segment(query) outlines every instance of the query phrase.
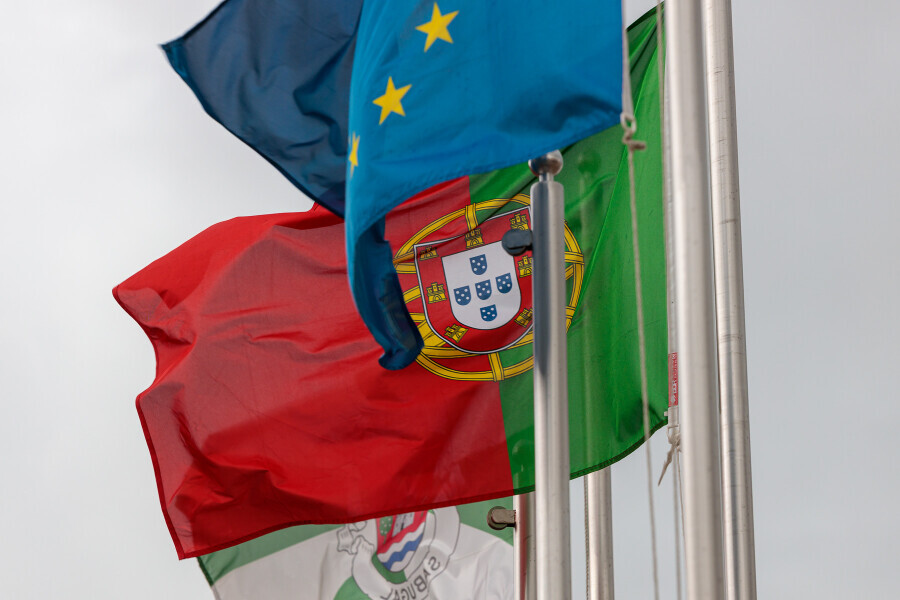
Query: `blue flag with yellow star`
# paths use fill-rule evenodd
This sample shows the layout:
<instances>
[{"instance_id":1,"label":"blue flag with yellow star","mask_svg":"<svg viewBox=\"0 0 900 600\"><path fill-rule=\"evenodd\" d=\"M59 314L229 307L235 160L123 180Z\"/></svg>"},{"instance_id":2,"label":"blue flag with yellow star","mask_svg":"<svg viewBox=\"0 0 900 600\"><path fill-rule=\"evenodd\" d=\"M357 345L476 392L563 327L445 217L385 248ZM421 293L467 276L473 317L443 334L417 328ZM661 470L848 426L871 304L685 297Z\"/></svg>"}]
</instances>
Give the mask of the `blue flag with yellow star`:
<instances>
[{"instance_id":1,"label":"blue flag with yellow star","mask_svg":"<svg viewBox=\"0 0 900 600\"><path fill-rule=\"evenodd\" d=\"M384 218L393 207L430 186L463 175L485 172L520 162L569 144L617 123L622 105L622 14L619 0L569 0L554 6L535 0L488 2L481 0L376 0L338 3L330 0L227 0L199 25L164 48L174 68L191 87L207 111L276 166L309 196L346 219L346 247L351 288L359 313L385 352L380 364L396 370L413 362L423 342L406 309L384 232Z\"/></svg>"}]
</instances>

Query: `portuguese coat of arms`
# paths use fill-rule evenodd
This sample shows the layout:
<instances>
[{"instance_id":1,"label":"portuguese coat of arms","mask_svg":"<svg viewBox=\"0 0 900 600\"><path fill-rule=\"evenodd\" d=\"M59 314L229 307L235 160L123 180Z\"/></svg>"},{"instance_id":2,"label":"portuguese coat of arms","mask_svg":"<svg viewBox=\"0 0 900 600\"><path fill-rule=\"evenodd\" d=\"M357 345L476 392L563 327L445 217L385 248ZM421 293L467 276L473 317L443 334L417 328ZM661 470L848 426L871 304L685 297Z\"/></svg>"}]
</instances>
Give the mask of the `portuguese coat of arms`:
<instances>
[{"instance_id":1,"label":"portuguese coat of arms","mask_svg":"<svg viewBox=\"0 0 900 600\"><path fill-rule=\"evenodd\" d=\"M495 198L460 207L428 222L397 249L394 260L408 311L423 337L424 347L416 360L419 365L434 374L448 379L478 381L500 381L531 371L533 363L531 347L533 318L532 285L533 258L530 250L514 258L501 247L504 234L513 229L531 229L530 198L522 193L511 198ZM583 289L584 259L577 239L566 224L565 237L567 290L566 325L571 325Z\"/></svg>"},{"instance_id":2,"label":"portuguese coat of arms","mask_svg":"<svg viewBox=\"0 0 900 600\"><path fill-rule=\"evenodd\" d=\"M449 345L466 352L480 354L495 352L514 345L531 330L532 293L531 274L531 251L514 258L503 249L501 242L503 235L512 228L526 228L530 226L529 209L524 208L487 219L476 228L454 238L424 242L414 245L415 262L426 320L431 329Z\"/></svg>"}]
</instances>

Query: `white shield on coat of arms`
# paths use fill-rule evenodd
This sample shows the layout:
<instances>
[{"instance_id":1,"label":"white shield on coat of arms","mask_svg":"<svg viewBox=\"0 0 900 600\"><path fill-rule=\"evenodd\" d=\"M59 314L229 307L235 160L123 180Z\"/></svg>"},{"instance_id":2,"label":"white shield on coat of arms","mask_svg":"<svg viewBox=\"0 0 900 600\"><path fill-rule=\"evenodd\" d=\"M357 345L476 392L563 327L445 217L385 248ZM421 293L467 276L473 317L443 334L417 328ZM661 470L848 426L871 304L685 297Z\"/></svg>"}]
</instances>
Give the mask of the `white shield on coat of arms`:
<instances>
[{"instance_id":1,"label":"white shield on coat of arms","mask_svg":"<svg viewBox=\"0 0 900 600\"><path fill-rule=\"evenodd\" d=\"M532 317L531 250L518 257L510 256L502 247L502 237L508 230L528 228L530 221L529 208L524 208L490 217L462 234L452 238L425 239L413 246L416 268L426 321L431 331L449 345L464 352L479 353L493 353L517 344L530 330Z\"/></svg>"},{"instance_id":2,"label":"white shield on coat of arms","mask_svg":"<svg viewBox=\"0 0 900 600\"><path fill-rule=\"evenodd\" d=\"M516 271L515 259L505 251L499 241L441 258L448 288L452 313L461 324L478 329L495 329L504 325L517 316L520 310L522 297L518 283L513 284Z\"/></svg>"}]
</instances>

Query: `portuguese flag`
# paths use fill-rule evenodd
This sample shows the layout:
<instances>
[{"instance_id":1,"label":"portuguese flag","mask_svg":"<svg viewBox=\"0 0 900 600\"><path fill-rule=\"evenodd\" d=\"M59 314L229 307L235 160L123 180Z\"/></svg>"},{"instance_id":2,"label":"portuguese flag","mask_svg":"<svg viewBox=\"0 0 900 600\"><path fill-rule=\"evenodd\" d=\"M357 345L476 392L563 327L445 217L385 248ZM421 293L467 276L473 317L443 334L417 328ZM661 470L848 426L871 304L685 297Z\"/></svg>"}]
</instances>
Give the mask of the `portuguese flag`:
<instances>
[{"instance_id":1,"label":"portuguese flag","mask_svg":"<svg viewBox=\"0 0 900 600\"><path fill-rule=\"evenodd\" d=\"M505 231L530 226L528 190L534 178L523 164L490 174L454 179L415 196L389 214L386 226L407 308L427 344L415 364L394 373L377 365L381 350L356 314L347 283L342 220L324 211L237 218L211 227L114 288L115 298L146 332L157 353L157 378L136 402L154 465L162 508L180 558L209 553L291 525L352 522L505 496L531 490L534 485L531 318L531 255L512 257L502 251L499 241ZM604 467L633 451L643 440L635 292L626 156L618 126L564 149L565 167L557 179L565 186L569 395L572 477ZM635 157L648 359L651 429L664 425L667 402L666 298L655 18L649 13L630 28L632 80L640 136L650 147Z\"/></svg>"},{"instance_id":2,"label":"portuguese flag","mask_svg":"<svg viewBox=\"0 0 900 600\"><path fill-rule=\"evenodd\" d=\"M514 591L514 558L511 529L496 531L487 527L486 516L492 506L511 508L511 498L451 507L408 513L344 525L310 525L287 528L230 548L199 557L199 564L218 600L282 600L295 597L342 600L425 598L437 600L512 598Z\"/></svg>"}]
</instances>

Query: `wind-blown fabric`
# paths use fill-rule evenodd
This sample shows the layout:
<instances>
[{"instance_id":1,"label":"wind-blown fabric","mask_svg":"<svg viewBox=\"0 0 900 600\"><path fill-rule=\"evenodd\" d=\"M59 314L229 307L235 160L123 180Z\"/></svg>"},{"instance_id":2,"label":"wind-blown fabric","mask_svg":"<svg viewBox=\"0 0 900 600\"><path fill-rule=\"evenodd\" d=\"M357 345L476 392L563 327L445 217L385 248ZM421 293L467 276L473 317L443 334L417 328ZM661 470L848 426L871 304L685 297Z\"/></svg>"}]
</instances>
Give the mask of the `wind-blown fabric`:
<instances>
[{"instance_id":1,"label":"wind-blown fabric","mask_svg":"<svg viewBox=\"0 0 900 600\"><path fill-rule=\"evenodd\" d=\"M621 109L622 21L619 1L571 0L551 10L536 0L514 2L390 0L364 2L228 0L184 37L164 46L171 62L211 115L256 149L313 199L347 219L346 249L351 290L361 317L384 351L380 364L394 370L411 364L422 347L422 338L405 308L385 231L384 217L401 202L434 184L515 164L572 143L617 123Z\"/></svg>"},{"instance_id":2,"label":"wind-blown fabric","mask_svg":"<svg viewBox=\"0 0 900 600\"><path fill-rule=\"evenodd\" d=\"M309 600L361 600L375 598L429 598L433 600L514 600L514 558L511 528L496 532L487 526L486 515L493 506L512 508L512 498L507 498L429 511L421 511L344 525L311 525L285 529L225 550L198 557L199 564L218 600L284 600L290 598ZM398 538L404 542L401 547L388 543ZM392 552L378 551L386 544L394 548Z\"/></svg>"},{"instance_id":3,"label":"wind-blown fabric","mask_svg":"<svg viewBox=\"0 0 900 600\"><path fill-rule=\"evenodd\" d=\"M535 178L524 165L442 183L409 199L389 214L385 225L406 307L426 345L414 364L400 372L381 369L375 360L380 351L354 308L348 286L343 248L344 221L319 207L310 212L237 218L215 225L127 279L114 290L115 298L146 332L157 354L155 381L136 400L154 467L162 510L180 558L210 553L292 525L348 523L528 492L534 485L530 254L515 258L494 252L503 232L529 225L528 191ZM567 334L571 476L578 476L613 463L640 445L644 440L627 163L619 127L613 127L563 150L567 168L557 177L566 189ZM629 29L635 111L646 150L636 156L638 219L641 249L651 430L664 425L667 405L667 336L659 106L654 19L647 15ZM440 268L462 258L457 268ZM479 311L459 311L479 304Z\"/></svg>"}]
</instances>

